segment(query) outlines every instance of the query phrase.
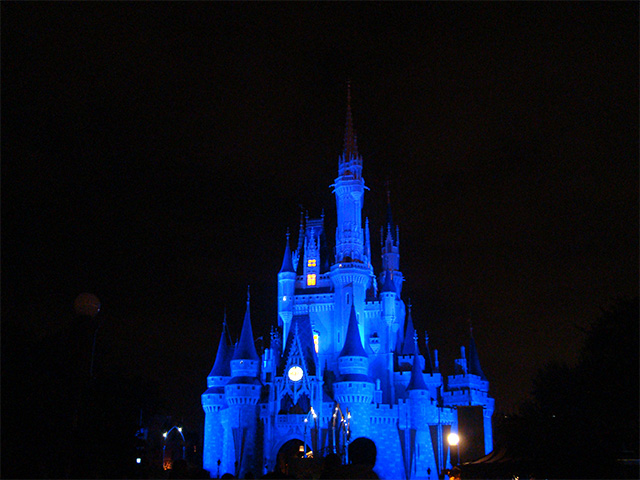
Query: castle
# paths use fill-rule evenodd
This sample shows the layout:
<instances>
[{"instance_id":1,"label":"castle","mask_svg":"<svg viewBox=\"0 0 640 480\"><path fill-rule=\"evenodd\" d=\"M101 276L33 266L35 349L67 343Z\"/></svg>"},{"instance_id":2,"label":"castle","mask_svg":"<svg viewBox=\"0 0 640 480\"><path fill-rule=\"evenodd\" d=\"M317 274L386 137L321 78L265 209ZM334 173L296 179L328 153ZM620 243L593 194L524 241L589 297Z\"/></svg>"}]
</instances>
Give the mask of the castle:
<instances>
[{"instance_id":1,"label":"castle","mask_svg":"<svg viewBox=\"0 0 640 480\"><path fill-rule=\"evenodd\" d=\"M259 355L254 344L249 298L239 341L231 346L225 322L213 368L207 378L207 389L201 397L205 416L203 466L214 477L229 472L242 479L248 473L258 476L277 468L284 470L293 457L318 457L335 452L348 462L348 444L361 436L373 440L377 448L376 474L385 479L436 479L443 469L457 462L461 453L480 456L492 451L492 415L495 401L489 397L489 384L482 371L472 335L456 361L454 375L441 376L436 350L432 355L427 338L420 340L413 326L411 310L402 297L403 275L400 269L399 228L394 224L389 200L381 247L381 271L374 272L368 219L362 219L365 184L362 176L363 162L357 148L349 94L343 154L339 157L338 176L332 186L336 198L337 224L333 248L328 242L323 217L302 220L295 250L290 247L288 232L281 269L278 273L278 328L272 330L270 345ZM460 433L460 447L450 447L446 439L450 432Z\"/></svg>"}]
</instances>

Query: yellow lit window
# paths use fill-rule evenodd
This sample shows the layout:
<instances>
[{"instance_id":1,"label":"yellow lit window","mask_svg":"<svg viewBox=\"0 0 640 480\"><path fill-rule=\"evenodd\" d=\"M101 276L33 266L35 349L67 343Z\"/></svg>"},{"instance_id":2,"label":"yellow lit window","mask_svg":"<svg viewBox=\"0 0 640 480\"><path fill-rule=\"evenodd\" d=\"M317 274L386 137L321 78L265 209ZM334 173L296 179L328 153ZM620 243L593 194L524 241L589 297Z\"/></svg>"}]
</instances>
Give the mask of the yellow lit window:
<instances>
[{"instance_id":1,"label":"yellow lit window","mask_svg":"<svg viewBox=\"0 0 640 480\"><path fill-rule=\"evenodd\" d=\"M315 267L316 265L316 259L309 259L308 262L308 267Z\"/></svg>"},{"instance_id":2,"label":"yellow lit window","mask_svg":"<svg viewBox=\"0 0 640 480\"><path fill-rule=\"evenodd\" d=\"M307 285L310 286L315 286L316 284L316 274L308 274L307 277Z\"/></svg>"},{"instance_id":3,"label":"yellow lit window","mask_svg":"<svg viewBox=\"0 0 640 480\"><path fill-rule=\"evenodd\" d=\"M319 336L318 332L314 332L313 337L314 344L315 348L315 352L318 353L319 349Z\"/></svg>"}]
</instances>

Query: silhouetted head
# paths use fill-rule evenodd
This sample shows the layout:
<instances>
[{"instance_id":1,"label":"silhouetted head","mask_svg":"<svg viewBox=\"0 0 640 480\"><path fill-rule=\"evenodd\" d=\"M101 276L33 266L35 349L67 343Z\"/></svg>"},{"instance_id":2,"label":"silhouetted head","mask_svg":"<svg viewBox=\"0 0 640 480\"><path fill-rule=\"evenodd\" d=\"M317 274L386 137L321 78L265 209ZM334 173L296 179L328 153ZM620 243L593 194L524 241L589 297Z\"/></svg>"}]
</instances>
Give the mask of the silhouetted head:
<instances>
[{"instance_id":1,"label":"silhouetted head","mask_svg":"<svg viewBox=\"0 0 640 480\"><path fill-rule=\"evenodd\" d=\"M370 465L371 467L375 466L377 454L376 444L371 439L364 437L359 437L349 444L348 450L349 454L349 459L352 464L363 465Z\"/></svg>"}]
</instances>

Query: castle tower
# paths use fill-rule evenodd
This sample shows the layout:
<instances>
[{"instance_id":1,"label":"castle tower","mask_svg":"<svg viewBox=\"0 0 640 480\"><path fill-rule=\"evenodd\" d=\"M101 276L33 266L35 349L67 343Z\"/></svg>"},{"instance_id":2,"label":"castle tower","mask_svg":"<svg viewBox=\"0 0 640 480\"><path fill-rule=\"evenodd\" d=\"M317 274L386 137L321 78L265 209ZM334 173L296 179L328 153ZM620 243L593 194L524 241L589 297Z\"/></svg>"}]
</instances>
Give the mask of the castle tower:
<instances>
[{"instance_id":1,"label":"castle tower","mask_svg":"<svg viewBox=\"0 0 640 480\"><path fill-rule=\"evenodd\" d=\"M293 304L296 274L293 265L293 258L289 243L289 234L287 231L285 250L281 268L278 274L278 326L282 328L283 334L283 338L286 339L290 328L291 321L293 314Z\"/></svg>"},{"instance_id":2,"label":"castle tower","mask_svg":"<svg viewBox=\"0 0 640 480\"><path fill-rule=\"evenodd\" d=\"M402 290L403 276L400 270L399 235L399 227L394 225L391 206L390 191L391 190L387 189L387 203L386 222L385 227L381 227L381 248L382 264L381 283L384 284L386 275L392 274L398 297L400 297Z\"/></svg>"},{"instance_id":3,"label":"castle tower","mask_svg":"<svg viewBox=\"0 0 640 480\"><path fill-rule=\"evenodd\" d=\"M356 136L352 121L350 87L349 85L347 107L347 114L343 154L339 157L338 176L333 185L336 202L337 220L335 254L335 263L331 268L330 277L334 285L336 302L335 316L338 341L335 345L334 354L338 353L342 347L352 305L355 305L357 311L363 311L366 297L365 293L371 282L373 271L369 261L365 254L365 232L362 226L362 213L365 185L362 175L362 158L358 153Z\"/></svg>"},{"instance_id":4,"label":"castle tower","mask_svg":"<svg viewBox=\"0 0 640 480\"><path fill-rule=\"evenodd\" d=\"M225 386L225 397L229 407L221 418L224 429L226 444L222 461L225 472L234 472L236 477L243 477L248 473L255 474L262 471L262 442L258 442L258 430L259 408L257 404L261 394L262 384L258 377L260 360L255 348L250 317L250 303L248 294L247 306L240 338L234 350L233 356L230 362L231 378Z\"/></svg>"},{"instance_id":5,"label":"castle tower","mask_svg":"<svg viewBox=\"0 0 640 480\"><path fill-rule=\"evenodd\" d=\"M479 449L468 454L472 458L480 453L485 454L489 453L493 447L491 419L494 409L494 399L489 396L489 384L481 368L478 353L471 329L470 328L469 350L465 353L465 348L461 347L461 357L455 360L455 374L448 376L448 391L443 396L444 406L456 407L458 428L464 434L465 426L460 423L475 424L469 429L482 432L482 439L476 438L476 444L482 441L484 445L483 452Z\"/></svg>"},{"instance_id":6,"label":"castle tower","mask_svg":"<svg viewBox=\"0 0 640 480\"><path fill-rule=\"evenodd\" d=\"M222 459L223 453L223 438L218 431L221 420L220 410L227 407L224 387L231 378L230 362L233 355L233 347L228 344L227 339L228 334L225 313L225 318L214 365L207 378L208 389L202 394L202 403L205 414L204 443L209 446L203 453L203 468L213 472L217 467L217 461Z\"/></svg>"},{"instance_id":7,"label":"castle tower","mask_svg":"<svg viewBox=\"0 0 640 480\"><path fill-rule=\"evenodd\" d=\"M368 374L369 363L368 356L363 347L359 331L356 310L352 305L347 333L344 345L338 359L339 380L334 383L335 400L340 405L343 416L347 416L350 432L354 437L370 435L366 422L349 423L351 418L367 418L369 408L373 400L374 388L374 383Z\"/></svg>"},{"instance_id":8,"label":"castle tower","mask_svg":"<svg viewBox=\"0 0 640 480\"><path fill-rule=\"evenodd\" d=\"M417 340L419 336L414 332L413 361L410 380L407 389L409 397L410 422L409 448L405 455L409 458L409 479L429 479L429 472L437 472L435 454L430 429L430 423L433 423L434 413L437 407L432 400L420 366L420 358Z\"/></svg>"}]
</instances>

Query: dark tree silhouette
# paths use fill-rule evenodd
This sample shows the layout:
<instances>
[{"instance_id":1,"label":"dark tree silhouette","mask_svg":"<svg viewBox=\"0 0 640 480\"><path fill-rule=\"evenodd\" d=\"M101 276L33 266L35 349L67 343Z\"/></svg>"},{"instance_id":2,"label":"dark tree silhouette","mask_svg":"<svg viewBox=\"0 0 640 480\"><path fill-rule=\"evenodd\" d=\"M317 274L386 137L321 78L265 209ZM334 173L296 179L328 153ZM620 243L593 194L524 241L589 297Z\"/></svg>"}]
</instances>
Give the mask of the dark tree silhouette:
<instances>
[{"instance_id":1,"label":"dark tree silhouette","mask_svg":"<svg viewBox=\"0 0 640 480\"><path fill-rule=\"evenodd\" d=\"M523 405L519 414L500 423L501 437L512 458L526 459L533 472L520 472L521 474L532 473L550 478L639 478L638 465L623 460L638 458L639 418L639 370L638 357L639 317L638 298L617 301L613 306L603 311L588 330L578 362L574 366L552 363L543 368L534 379L533 400Z\"/></svg>"}]
</instances>

